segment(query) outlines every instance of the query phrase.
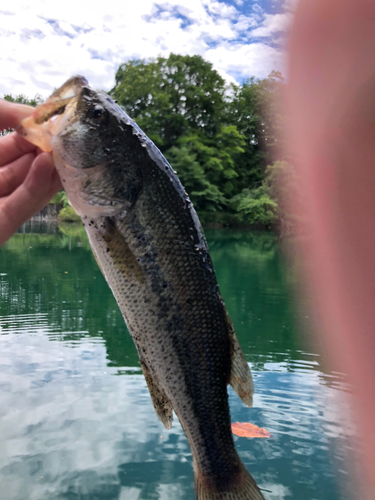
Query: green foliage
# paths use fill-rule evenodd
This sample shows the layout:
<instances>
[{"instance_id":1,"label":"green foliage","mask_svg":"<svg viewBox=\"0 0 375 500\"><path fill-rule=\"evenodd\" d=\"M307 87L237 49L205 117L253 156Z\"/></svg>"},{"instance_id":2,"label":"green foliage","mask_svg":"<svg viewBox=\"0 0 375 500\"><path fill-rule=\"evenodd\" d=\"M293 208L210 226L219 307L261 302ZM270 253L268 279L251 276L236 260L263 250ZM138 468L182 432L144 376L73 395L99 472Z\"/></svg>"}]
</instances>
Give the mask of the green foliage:
<instances>
[{"instance_id":1,"label":"green foliage","mask_svg":"<svg viewBox=\"0 0 375 500\"><path fill-rule=\"evenodd\" d=\"M244 137L237 132L236 126L228 126L222 125L212 140L203 135L193 134L184 136L180 138L179 143L188 145L195 154L200 165L202 165L206 176L210 182L218 187L222 190L224 196L230 194L232 190L232 179L238 177L236 170L235 161L236 157L243 152Z\"/></svg>"},{"instance_id":2,"label":"green foliage","mask_svg":"<svg viewBox=\"0 0 375 500\"><path fill-rule=\"evenodd\" d=\"M71 206L67 206L62 209L59 213L58 217L59 221L68 222L80 222L81 220L80 216L76 214L74 210Z\"/></svg>"},{"instance_id":3,"label":"green foliage","mask_svg":"<svg viewBox=\"0 0 375 500\"><path fill-rule=\"evenodd\" d=\"M90 246L87 241L87 236L83 224L80 218L80 223L72 222L60 222L58 226L59 231L63 234L69 237L79 238L80 242L80 246L84 245L85 247L90 249Z\"/></svg>"},{"instance_id":4,"label":"green foliage","mask_svg":"<svg viewBox=\"0 0 375 500\"><path fill-rule=\"evenodd\" d=\"M251 225L264 226L269 226L274 224L277 219L277 203L270 197L270 193L266 186L263 184L255 189L244 189L239 194L232 198L231 203L232 207L237 213L240 221Z\"/></svg>"},{"instance_id":5,"label":"green foliage","mask_svg":"<svg viewBox=\"0 0 375 500\"><path fill-rule=\"evenodd\" d=\"M12 96L12 94L5 94L3 98L5 100L12 102L28 105L35 107L43 103L45 99L39 94L36 94L35 97L30 99L23 94L20 94L16 96Z\"/></svg>"},{"instance_id":6,"label":"green foliage","mask_svg":"<svg viewBox=\"0 0 375 500\"><path fill-rule=\"evenodd\" d=\"M293 226L285 201L285 195L281 190L294 192L295 186L290 177L280 185L280 175L289 170L286 163L278 161L283 155L280 139L283 126L283 117L280 106L280 98L283 87L283 78L279 72L272 71L267 79L259 80L251 78L240 85L228 85L210 63L199 56L186 56L171 54L168 58L160 57L149 60L133 60L120 65L116 73L116 84L110 93L162 151L175 169L200 216L205 220L215 223L231 224L234 220L242 223L265 226L276 225L278 220L282 228L289 228ZM57 194L51 202L63 204L62 218L67 221L75 217L64 192ZM7 94L6 100L34 105L41 103L42 99L39 95L30 100L22 95L15 97Z\"/></svg>"},{"instance_id":7,"label":"green foliage","mask_svg":"<svg viewBox=\"0 0 375 500\"><path fill-rule=\"evenodd\" d=\"M233 191L232 179L238 176L235 170L235 157L243 152L242 146L244 142L243 136L239 134L235 126L226 126L222 125L213 140L197 132L180 137L176 145L166 152L166 156L177 171L180 178L198 211L211 211L222 210L227 204L227 197L231 195Z\"/></svg>"},{"instance_id":8,"label":"green foliage","mask_svg":"<svg viewBox=\"0 0 375 500\"><path fill-rule=\"evenodd\" d=\"M69 206L69 203L66 192L63 190L61 190L51 199L50 204L60 204L65 208Z\"/></svg>"},{"instance_id":9,"label":"green foliage","mask_svg":"<svg viewBox=\"0 0 375 500\"><path fill-rule=\"evenodd\" d=\"M303 202L300 195L299 180L294 167L286 161L277 161L267 167L265 173L264 180L259 187L252 189L245 189L238 195L232 198L231 202L231 206L237 213L240 219L251 224L257 224L278 226L282 235L288 234L295 231L296 227L303 222L299 216L300 208Z\"/></svg>"},{"instance_id":10,"label":"green foliage","mask_svg":"<svg viewBox=\"0 0 375 500\"><path fill-rule=\"evenodd\" d=\"M278 145L278 123L273 119L279 111L278 104L283 80L280 73L272 72L268 78L263 80L250 79L241 85L226 86L225 82L209 63L198 56L184 56L172 54L167 58L159 58L148 61L134 60L121 65L116 74L116 84L111 93L163 152L176 171L200 214L234 209L240 219L245 219L249 223L270 225L275 219L275 203L266 187L256 188L264 182L266 166L274 161Z\"/></svg>"},{"instance_id":11,"label":"green foliage","mask_svg":"<svg viewBox=\"0 0 375 500\"><path fill-rule=\"evenodd\" d=\"M282 115L280 107L281 95L283 84L283 79L280 72L272 71L268 78L259 81L252 77L239 86L232 84L230 97L227 108L227 120L237 127L237 131L245 137L244 154L237 159L237 169L238 177L234 184L237 193L245 188L252 187L263 181L265 172L266 166L276 160L282 152L280 141L282 126Z\"/></svg>"},{"instance_id":12,"label":"green foliage","mask_svg":"<svg viewBox=\"0 0 375 500\"><path fill-rule=\"evenodd\" d=\"M79 215L77 215L73 208L70 206L66 192L63 189L54 196L50 202L50 204L57 204L63 206L58 215L59 221L66 222L81 222L81 219Z\"/></svg>"},{"instance_id":13,"label":"green foliage","mask_svg":"<svg viewBox=\"0 0 375 500\"><path fill-rule=\"evenodd\" d=\"M167 158L172 164L176 170L184 186L192 200L194 205L197 210L205 209L211 211L218 210L225 203L225 199L218 187L210 183L205 174L204 167L197 160L197 155L193 148L195 136L191 136L191 143L186 142L179 147L177 146L170 149L166 154Z\"/></svg>"},{"instance_id":14,"label":"green foliage","mask_svg":"<svg viewBox=\"0 0 375 500\"><path fill-rule=\"evenodd\" d=\"M303 222L299 214L301 211L303 201L301 197L299 186L299 179L294 167L286 161L277 161L267 167L265 174L265 184L271 197L277 202L277 209L278 223L280 227L281 234L287 234L295 231L296 227Z\"/></svg>"},{"instance_id":15,"label":"green foliage","mask_svg":"<svg viewBox=\"0 0 375 500\"><path fill-rule=\"evenodd\" d=\"M149 61L141 60L130 61L121 65L116 74L116 84L110 93L123 106L129 114L158 146L163 152L174 146L179 138L193 129L204 133L205 136L212 137L219 129L224 103L225 82L221 76L212 68L212 64L206 61L200 56L184 56L172 54L166 59L161 57Z\"/></svg>"}]
</instances>

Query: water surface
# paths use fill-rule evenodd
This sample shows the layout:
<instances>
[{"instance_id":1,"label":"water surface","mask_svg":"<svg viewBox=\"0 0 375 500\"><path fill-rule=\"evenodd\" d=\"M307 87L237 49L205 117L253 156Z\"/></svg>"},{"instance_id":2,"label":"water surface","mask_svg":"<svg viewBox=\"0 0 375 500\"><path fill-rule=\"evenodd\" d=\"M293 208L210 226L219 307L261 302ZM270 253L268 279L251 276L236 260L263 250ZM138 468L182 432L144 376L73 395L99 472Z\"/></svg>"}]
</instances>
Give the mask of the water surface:
<instances>
[{"instance_id":1,"label":"water surface","mask_svg":"<svg viewBox=\"0 0 375 500\"><path fill-rule=\"evenodd\" d=\"M28 223L0 251L0 500L170 500L194 500L192 461L188 444L176 417L170 431L166 431L154 413L135 349L115 301L96 264L82 228L70 225L60 227ZM229 390L232 421L251 422L270 431L271 439L234 438L241 458L261 488L266 500L342 500L351 498L345 459L349 444L342 425L341 410L346 387L343 377L325 370L320 347L308 335L311 323L304 299L291 293L299 280L297 267L284 261L277 237L267 233L210 230L206 233L220 288L247 359L253 371L256 392L253 409L246 408L233 391Z\"/></svg>"}]
</instances>

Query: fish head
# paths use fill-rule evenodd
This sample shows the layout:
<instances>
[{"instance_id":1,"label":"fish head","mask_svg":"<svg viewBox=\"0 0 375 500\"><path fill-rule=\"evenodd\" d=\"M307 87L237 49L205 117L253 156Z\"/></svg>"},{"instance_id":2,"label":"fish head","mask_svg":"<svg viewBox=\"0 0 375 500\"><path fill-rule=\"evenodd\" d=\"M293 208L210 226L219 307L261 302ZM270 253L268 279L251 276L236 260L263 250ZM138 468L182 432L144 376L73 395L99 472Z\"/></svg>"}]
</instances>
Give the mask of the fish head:
<instances>
[{"instance_id":1,"label":"fish head","mask_svg":"<svg viewBox=\"0 0 375 500\"><path fill-rule=\"evenodd\" d=\"M53 93L45 103L37 107L31 116L23 120L15 130L26 139L39 147L44 151L52 152L56 166L71 204L78 214L94 217L115 215L128 209L132 206L142 186L142 181L136 159L129 157L129 150L134 150L127 142L129 135L124 128L131 128L131 124L126 122L124 116L131 121L108 95L91 88L84 77L76 76L70 79L60 88Z\"/></svg>"}]
</instances>

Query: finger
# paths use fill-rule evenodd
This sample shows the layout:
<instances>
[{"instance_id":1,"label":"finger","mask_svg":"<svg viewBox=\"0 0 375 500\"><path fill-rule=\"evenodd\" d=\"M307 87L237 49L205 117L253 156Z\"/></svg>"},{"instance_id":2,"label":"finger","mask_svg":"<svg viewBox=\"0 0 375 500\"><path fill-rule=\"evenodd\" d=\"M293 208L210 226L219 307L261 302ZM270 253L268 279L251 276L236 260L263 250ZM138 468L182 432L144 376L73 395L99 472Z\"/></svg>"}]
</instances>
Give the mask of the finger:
<instances>
[{"instance_id":1,"label":"finger","mask_svg":"<svg viewBox=\"0 0 375 500\"><path fill-rule=\"evenodd\" d=\"M22 104L9 102L0 98L0 130L17 127L21 120L29 116L33 113L34 109L33 107L24 105Z\"/></svg>"},{"instance_id":2,"label":"finger","mask_svg":"<svg viewBox=\"0 0 375 500\"><path fill-rule=\"evenodd\" d=\"M1 168L0 169L0 197L6 196L10 194L19 186L20 186L25 179L35 158L35 153L29 153L19 158L15 161Z\"/></svg>"},{"instance_id":3,"label":"finger","mask_svg":"<svg viewBox=\"0 0 375 500\"><path fill-rule=\"evenodd\" d=\"M7 197L0 200L0 225L1 229L0 238L0 245L7 241L17 229L20 226L45 206L61 187L61 183L57 174L51 154L43 153L35 159L27 176L24 183L17 188L12 194Z\"/></svg>"},{"instance_id":4,"label":"finger","mask_svg":"<svg viewBox=\"0 0 375 500\"><path fill-rule=\"evenodd\" d=\"M35 145L27 141L20 136L15 132L5 136L0 139L0 167L8 164L14 161L25 154L37 150Z\"/></svg>"},{"instance_id":5,"label":"finger","mask_svg":"<svg viewBox=\"0 0 375 500\"><path fill-rule=\"evenodd\" d=\"M25 188L32 193L36 192L39 187L45 185L45 199L48 201L41 205L40 209L44 207L56 193L63 188L60 178L58 174L51 154L44 152L37 156L34 162L31 170L25 181Z\"/></svg>"}]
</instances>

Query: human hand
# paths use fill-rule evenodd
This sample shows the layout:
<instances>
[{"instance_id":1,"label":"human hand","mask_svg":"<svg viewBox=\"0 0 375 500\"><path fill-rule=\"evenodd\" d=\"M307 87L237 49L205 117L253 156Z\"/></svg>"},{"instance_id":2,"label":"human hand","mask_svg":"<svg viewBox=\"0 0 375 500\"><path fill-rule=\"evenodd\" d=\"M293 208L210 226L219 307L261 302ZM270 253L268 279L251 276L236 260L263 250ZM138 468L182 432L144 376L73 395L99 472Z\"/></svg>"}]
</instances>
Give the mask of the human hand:
<instances>
[{"instance_id":1,"label":"human hand","mask_svg":"<svg viewBox=\"0 0 375 500\"><path fill-rule=\"evenodd\" d=\"M375 407L375 306L375 268L374 261L375 233L373 229L375 217L375 73L374 63L375 43L375 4L373 0L300 0L289 42L289 81L286 89L290 146L300 179L301 197L304 201L303 214L309 229L299 241L306 263L305 267L313 303L319 312L318 317L322 343L329 355L332 369L346 374L351 391L353 415L356 419L356 438L361 437L360 452L363 462L354 466L350 456L351 469L360 473L359 479L366 492L357 494L356 498L373 498L375 489L375 437L373 430Z\"/></svg>"},{"instance_id":2,"label":"human hand","mask_svg":"<svg viewBox=\"0 0 375 500\"><path fill-rule=\"evenodd\" d=\"M37 212L43 208L62 187L59 177L55 168L51 153L43 153L39 148L25 140L15 132L0 138L0 245L7 241L17 229L21 225L29 219ZM32 114L33 108L24 105L12 103L0 99L0 130L17 127L21 120Z\"/></svg>"}]
</instances>

